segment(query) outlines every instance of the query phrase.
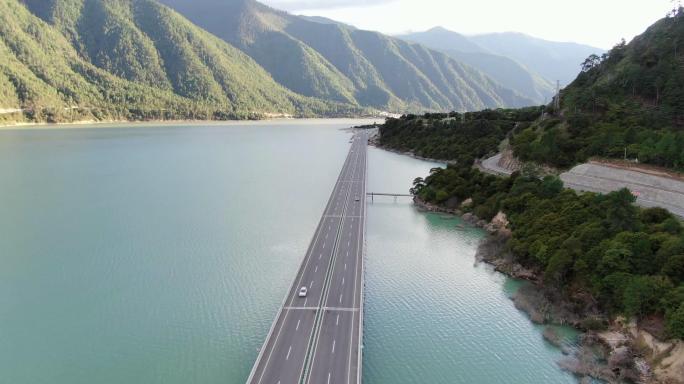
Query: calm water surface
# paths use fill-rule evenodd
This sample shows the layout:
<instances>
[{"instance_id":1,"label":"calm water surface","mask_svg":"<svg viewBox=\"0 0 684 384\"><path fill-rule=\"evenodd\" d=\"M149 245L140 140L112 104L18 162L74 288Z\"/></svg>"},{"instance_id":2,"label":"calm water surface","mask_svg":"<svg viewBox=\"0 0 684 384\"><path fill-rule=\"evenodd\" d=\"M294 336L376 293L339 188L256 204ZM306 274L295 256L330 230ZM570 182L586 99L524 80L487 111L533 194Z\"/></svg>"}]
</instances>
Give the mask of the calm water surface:
<instances>
[{"instance_id":1,"label":"calm water surface","mask_svg":"<svg viewBox=\"0 0 684 384\"><path fill-rule=\"evenodd\" d=\"M0 131L0 383L243 383L278 307L306 249L348 149L347 121L297 121L227 124ZM408 201L386 199L370 204L367 233L364 383L570 383L575 381L554 365L562 354L543 341L540 332L507 299L515 283L472 261L481 231L456 229L457 220L417 212ZM372 149L369 158L369 190L405 193L414 177L426 174L435 165Z\"/></svg>"}]
</instances>

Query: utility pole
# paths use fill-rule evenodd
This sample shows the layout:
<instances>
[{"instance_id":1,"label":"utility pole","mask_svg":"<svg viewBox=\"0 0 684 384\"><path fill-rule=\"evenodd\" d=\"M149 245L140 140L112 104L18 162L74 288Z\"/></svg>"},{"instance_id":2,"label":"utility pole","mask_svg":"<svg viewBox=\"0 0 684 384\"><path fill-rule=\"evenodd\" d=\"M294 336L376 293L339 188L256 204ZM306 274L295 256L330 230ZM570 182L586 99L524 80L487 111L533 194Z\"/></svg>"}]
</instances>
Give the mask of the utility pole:
<instances>
[{"instance_id":1,"label":"utility pole","mask_svg":"<svg viewBox=\"0 0 684 384\"><path fill-rule=\"evenodd\" d=\"M556 90L556 94L554 102L554 108L557 114L561 113L560 112L560 83L558 79L557 81Z\"/></svg>"}]
</instances>

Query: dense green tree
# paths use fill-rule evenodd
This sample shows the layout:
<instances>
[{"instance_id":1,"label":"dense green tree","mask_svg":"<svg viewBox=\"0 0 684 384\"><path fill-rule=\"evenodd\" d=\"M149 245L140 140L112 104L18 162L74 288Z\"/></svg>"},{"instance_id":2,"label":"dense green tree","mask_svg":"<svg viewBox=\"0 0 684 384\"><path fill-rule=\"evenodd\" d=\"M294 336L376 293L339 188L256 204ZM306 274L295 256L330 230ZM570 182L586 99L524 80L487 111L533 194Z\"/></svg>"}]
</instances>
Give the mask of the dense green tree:
<instances>
[{"instance_id":1,"label":"dense green tree","mask_svg":"<svg viewBox=\"0 0 684 384\"><path fill-rule=\"evenodd\" d=\"M679 305L679 306L668 311L666 318L667 329L669 336L675 338L684 339L684 301Z\"/></svg>"},{"instance_id":2,"label":"dense green tree","mask_svg":"<svg viewBox=\"0 0 684 384\"><path fill-rule=\"evenodd\" d=\"M662 312L661 302L663 296L673 289L671 282L666 278L658 276L641 275L643 276L633 276L628 282L623 293L623 307L626 314L633 316L642 316Z\"/></svg>"},{"instance_id":3,"label":"dense green tree","mask_svg":"<svg viewBox=\"0 0 684 384\"><path fill-rule=\"evenodd\" d=\"M673 282L679 283L684 282L684 254L679 254L668 257L663 264L662 270L662 274L669 277Z\"/></svg>"}]
</instances>

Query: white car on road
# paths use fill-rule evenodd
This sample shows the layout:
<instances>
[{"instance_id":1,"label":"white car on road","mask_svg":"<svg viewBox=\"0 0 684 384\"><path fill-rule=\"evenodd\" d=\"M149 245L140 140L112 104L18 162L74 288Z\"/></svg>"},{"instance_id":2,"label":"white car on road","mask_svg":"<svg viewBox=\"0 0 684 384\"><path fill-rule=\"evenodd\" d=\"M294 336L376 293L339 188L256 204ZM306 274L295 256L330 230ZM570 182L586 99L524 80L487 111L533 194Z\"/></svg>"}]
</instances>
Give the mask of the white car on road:
<instances>
[{"instance_id":1,"label":"white car on road","mask_svg":"<svg viewBox=\"0 0 684 384\"><path fill-rule=\"evenodd\" d=\"M300 288L298 295L300 297L306 297L307 293L307 288L304 286Z\"/></svg>"}]
</instances>

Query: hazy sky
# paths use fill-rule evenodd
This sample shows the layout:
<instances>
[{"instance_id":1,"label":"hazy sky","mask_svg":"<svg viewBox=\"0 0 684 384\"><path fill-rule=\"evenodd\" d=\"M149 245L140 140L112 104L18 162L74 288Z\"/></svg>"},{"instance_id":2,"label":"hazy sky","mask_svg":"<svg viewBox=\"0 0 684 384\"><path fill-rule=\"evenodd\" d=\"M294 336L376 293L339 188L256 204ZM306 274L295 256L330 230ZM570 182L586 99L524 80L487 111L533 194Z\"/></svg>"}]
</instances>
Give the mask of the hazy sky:
<instances>
[{"instance_id":1,"label":"hazy sky","mask_svg":"<svg viewBox=\"0 0 684 384\"><path fill-rule=\"evenodd\" d=\"M572 41L591 45L602 48L610 48L622 38L629 40L666 14L673 7L670 0L461 0L263 0L268 4L276 8L288 10L292 13L323 16L350 24L360 28L374 30L389 34L426 30L437 25L466 34L512 31L521 32L541 38L558 41Z\"/></svg>"}]
</instances>

